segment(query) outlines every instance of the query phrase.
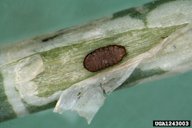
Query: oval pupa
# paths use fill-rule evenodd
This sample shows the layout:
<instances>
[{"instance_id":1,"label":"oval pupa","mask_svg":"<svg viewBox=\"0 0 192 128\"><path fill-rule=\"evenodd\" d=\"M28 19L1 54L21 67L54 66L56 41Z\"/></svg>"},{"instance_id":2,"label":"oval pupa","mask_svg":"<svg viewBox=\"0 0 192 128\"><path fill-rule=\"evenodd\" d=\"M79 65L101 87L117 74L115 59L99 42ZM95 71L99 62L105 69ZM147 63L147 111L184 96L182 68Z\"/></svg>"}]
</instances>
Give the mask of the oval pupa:
<instances>
[{"instance_id":1,"label":"oval pupa","mask_svg":"<svg viewBox=\"0 0 192 128\"><path fill-rule=\"evenodd\" d=\"M85 56L83 64L86 69L91 72L96 72L119 63L126 54L126 50L124 46L118 45L108 45L108 46L97 48L99 49L96 49L90 53L86 55L86 58Z\"/></svg>"}]
</instances>

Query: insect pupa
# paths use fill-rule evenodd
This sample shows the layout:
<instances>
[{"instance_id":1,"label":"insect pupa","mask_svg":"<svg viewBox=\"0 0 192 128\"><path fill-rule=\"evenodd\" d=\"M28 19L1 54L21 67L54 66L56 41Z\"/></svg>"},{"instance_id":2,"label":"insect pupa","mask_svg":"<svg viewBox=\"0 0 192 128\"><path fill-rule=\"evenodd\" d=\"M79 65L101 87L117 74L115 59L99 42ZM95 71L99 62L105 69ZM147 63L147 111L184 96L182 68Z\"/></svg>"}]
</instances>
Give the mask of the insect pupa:
<instances>
[{"instance_id":1,"label":"insect pupa","mask_svg":"<svg viewBox=\"0 0 192 128\"><path fill-rule=\"evenodd\" d=\"M96 72L106 68L114 65L120 62L126 54L126 50L124 46L118 45L110 45L102 47L101 47L97 49L96 49L90 53L86 55L86 58L85 56L83 64L86 69L91 72Z\"/></svg>"}]
</instances>

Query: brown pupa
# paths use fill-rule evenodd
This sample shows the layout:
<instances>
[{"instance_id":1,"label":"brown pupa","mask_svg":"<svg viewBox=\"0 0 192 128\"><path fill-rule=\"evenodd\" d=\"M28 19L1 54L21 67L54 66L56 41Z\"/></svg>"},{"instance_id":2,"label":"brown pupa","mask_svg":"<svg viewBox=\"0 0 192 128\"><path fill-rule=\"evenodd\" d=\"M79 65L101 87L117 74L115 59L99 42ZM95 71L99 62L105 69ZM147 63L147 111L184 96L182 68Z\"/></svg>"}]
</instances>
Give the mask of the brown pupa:
<instances>
[{"instance_id":1,"label":"brown pupa","mask_svg":"<svg viewBox=\"0 0 192 128\"><path fill-rule=\"evenodd\" d=\"M96 72L111 66L116 64L119 63L126 54L126 50L124 46L118 45L108 45L108 46L97 48L99 49L96 49L87 55L86 56L84 59L84 60L83 64L86 69L91 72Z\"/></svg>"}]
</instances>

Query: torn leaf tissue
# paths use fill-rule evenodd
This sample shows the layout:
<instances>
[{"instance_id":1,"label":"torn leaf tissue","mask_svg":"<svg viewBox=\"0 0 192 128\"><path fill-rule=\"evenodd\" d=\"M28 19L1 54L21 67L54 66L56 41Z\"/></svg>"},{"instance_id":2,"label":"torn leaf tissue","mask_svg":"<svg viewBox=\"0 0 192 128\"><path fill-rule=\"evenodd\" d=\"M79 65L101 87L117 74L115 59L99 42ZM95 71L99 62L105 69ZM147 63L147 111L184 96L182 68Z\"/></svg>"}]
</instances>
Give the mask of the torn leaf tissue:
<instances>
[{"instance_id":1,"label":"torn leaf tissue","mask_svg":"<svg viewBox=\"0 0 192 128\"><path fill-rule=\"evenodd\" d=\"M96 113L103 104L108 94L117 89L127 87L150 80L154 80L166 76L191 70L192 64L192 7L192 0L157 0L142 6L118 12L110 16L90 23L82 26L78 26L67 30L62 30L49 34L20 42L4 47L0 47L0 97L2 100L0 106L1 110L0 121L9 119L39 111L48 108L55 107L53 112L63 113L66 111L74 111L84 118L90 123ZM94 50L109 45L119 45L124 46L128 54L117 64L97 72L90 72L85 69L83 65L83 61L86 55Z\"/></svg>"}]
</instances>

